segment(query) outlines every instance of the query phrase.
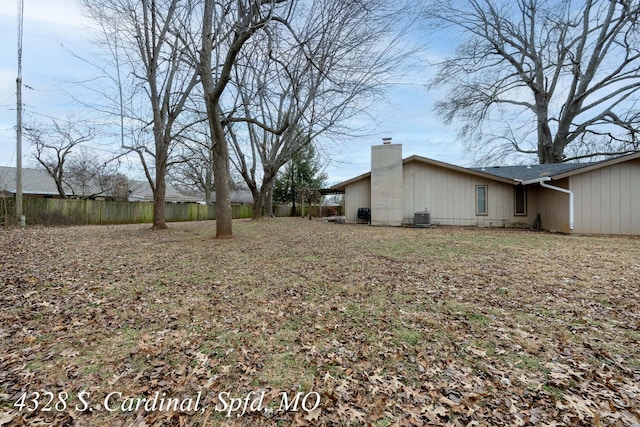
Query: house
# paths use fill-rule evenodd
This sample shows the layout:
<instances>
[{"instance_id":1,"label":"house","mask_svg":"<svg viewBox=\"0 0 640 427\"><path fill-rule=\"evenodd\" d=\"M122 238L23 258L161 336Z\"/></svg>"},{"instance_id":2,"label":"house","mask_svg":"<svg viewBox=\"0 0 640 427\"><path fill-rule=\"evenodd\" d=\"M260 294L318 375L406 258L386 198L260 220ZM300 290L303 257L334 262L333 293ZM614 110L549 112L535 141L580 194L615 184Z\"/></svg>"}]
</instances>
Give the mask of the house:
<instances>
[{"instance_id":1,"label":"house","mask_svg":"<svg viewBox=\"0 0 640 427\"><path fill-rule=\"evenodd\" d=\"M231 190L230 195L230 200L232 204L247 205L251 205L253 202L253 197L251 191L247 189L238 189L236 190ZM214 204L216 201L216 193L212 191L211 200ZM204 194L202 194L203 200L204 198Z\"/></svg>"},{"instance_id":2,"label":"house","mask_svg":"<svg viewBox=\"0 0 640 427\"><path fill-rule=\"evenodd\" d=\"M26 168L22 168L23 197L36 197L57 198L59 195L54 181L51 177L45 170ZM0 166L0 196L5 197L14 197L16 190L16 168Z\"/></svg>"},{"instance_id":3,"label":"house","mask_svg":"<svg viewBox=\"0 0 640 427\"><path fill-rule=\"evenodd\" d=\"M53 179L47 171L40 169L22 168L23 197L56 198L60 197ZM135 181L129 180L125 183L124 194L128 193L128 201L153 201L153 193L147 181ZM16 190L16 167L0 167L0 197L14 197ZM95 198L107 198L111 195L105 193L104 189L89 182L79 191L80 186L76 187L76 197L82 198L86 197ZM199 198L184 195L167 183L165 202L198 202ZM74 194L71 188L67 185L64 192L70 196Z\"/></svg>"},{"instance_id":4,"label":"house","mask_svg":"<svg viewBox=\"0 0 640 427\"><path fill-rule=\"evenodd\" d=\"M129 193L128 200L132 202L139 201L153 202L154 199L152 190L147 180L129 180ZM166 181L165 198L165 202L170 203L192 203L201 201L202 199L196 196L187 195L183 194Z\"/></svg>"},{"instance_id":5,"label":"house","mask_svg":"<svg viewBox=\"0 0 640 427\"><path fill-rule=\"evenodd\" d=\"M568 233L640 235L640 152L598 162L476 168L466 168L415 155L402 159L402 145L387 142L372 147L371 171L336 185L332 189L344 191L346 221L356 221L358 209L364 207L371 209L371 224L398 226L427 220L433 224L490 227L530 227L536 223L546 230Z\"/></svg>"}]
</instances>

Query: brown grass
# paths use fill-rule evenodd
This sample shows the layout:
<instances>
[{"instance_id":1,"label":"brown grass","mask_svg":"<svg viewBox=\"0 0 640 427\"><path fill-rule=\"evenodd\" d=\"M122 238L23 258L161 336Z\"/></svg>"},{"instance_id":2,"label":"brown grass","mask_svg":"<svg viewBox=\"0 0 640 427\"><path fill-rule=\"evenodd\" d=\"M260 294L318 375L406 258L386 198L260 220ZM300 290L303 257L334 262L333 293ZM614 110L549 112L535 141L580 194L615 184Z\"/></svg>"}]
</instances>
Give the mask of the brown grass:
<instances>
[{"instance_id":1,"label":"brown grass","mask_svg":"<svg viewBox=\"0 0 640 427\"><path fill-rule=\"evenodd\" d=\"M150 231L146 225L0 230L0 346L0 425L352 425L529 425L539 423L565 425L630 425L640 422L640 240L632 238L566 236L501 230L459 229L406 229L330 224L298 219L280 219L257 222L236 221L234 240L215 241L213 222L171 224L169 231ZM122 398L151 398L155 392L176 399L194 398L201 393L201 411L106 411L102 404L109 392L122 392ZM311 412L279 411L282 391L292 398L298 391L319 393L321 405ZM238 399L264 392L261 410L230 417L223 410L223 391ZM31 412L33 392L40 392L39 409ZM41 411L45 396L54 396L50 411ZM26 404L21 411L13 404L27 391ZM80 392L94 409L82 411Z\"/></svg>"}]
</instances>

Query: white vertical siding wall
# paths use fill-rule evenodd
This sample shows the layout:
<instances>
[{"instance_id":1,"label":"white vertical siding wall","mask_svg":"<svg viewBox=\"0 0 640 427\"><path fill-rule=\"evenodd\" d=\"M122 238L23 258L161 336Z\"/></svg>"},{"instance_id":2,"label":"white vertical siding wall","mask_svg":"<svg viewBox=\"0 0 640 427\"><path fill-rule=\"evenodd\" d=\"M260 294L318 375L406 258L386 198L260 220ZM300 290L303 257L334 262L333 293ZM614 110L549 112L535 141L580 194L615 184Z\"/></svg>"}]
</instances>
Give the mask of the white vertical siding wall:
<instances>
[{"instance_id":1,"label":"white vertical siding wall","mask_svg":"<svg viewBox=\"0 0 640 427\"><path fill-rule=\"evenodd\" d=\"M574 232L589 234L619 234L640 235L640 158L622 163L572 176L569 181L575 196L575 225Z\"/></svg>"}]
</instances>

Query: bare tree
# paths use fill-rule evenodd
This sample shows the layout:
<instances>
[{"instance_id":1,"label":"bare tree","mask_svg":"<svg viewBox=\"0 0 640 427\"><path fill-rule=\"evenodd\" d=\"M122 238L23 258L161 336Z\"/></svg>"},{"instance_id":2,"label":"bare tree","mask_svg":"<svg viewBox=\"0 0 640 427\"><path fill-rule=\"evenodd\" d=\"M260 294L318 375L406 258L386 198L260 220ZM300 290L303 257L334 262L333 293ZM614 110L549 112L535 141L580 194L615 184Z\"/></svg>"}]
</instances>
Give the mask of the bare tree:
<instances>
[{"instance_id":1,"label":"bare tree","mask_svg":"<svg viewBox=\"0 0 640 427\"><path fill-rule=\"evenodd\" d=\"M194 116L191 120L194 124L177 139L179 143L174 151L172 165L169 173L175 186L181 190L195 195L204 194L206 203L212 203L215 190L213 151L213 144L208 123ZM239 183L243 180L234 171L230 171L230 188L232 192L238 190L242 187Z\"/></svg>"},{"instance_id":2,"label":"bare tree","mask_svg":"<svg viewBox=\"0 0 640 427\"><path fill-rule=\"evenodd\" d=\"M583 2L544 0L436 0L424 4L422 15L433 27L451 33L455 31L467 37L458 47L453 56L441 62L430 87L449 87L447 98L437 103L436 110L448 123L462 122L460 133L472 149L480 151L487 157L509 156L514 154L535 155L540 163L554 163L597 156L625 154L639 149L640 111L638 107L640 84L640 4L635 0L587 0Z\"/></svg>"},{"instance_id":3,"label":"bare tree","mask_svg":"<svg viewBox=\"0 0 640 427\"><path fill-rule=\"evenodd\" d=\"M207 122L199 122L180 138L179 154L174 155L177 159L169 173L174 183L182 189L194 193L203 193L207 204L212 201L212 194L215 190L213 163L212 144Z\"/></svg>"},{"instance_id":4,"label":"bare tree","mask_svg":"<svg viewBox=\"0 0 640 427\"><path fill-rule=\"evenodd\" d=\"M78 151L68 159L66 167L65 180L66 186L74 197L85 198L93 198L98 196L102 196L116 200L127 200L128 192L128 179L122 174L118 173L118 164L115 159L103 160L85 147L80 147Z\"/></svg>"},{"instance_id":5,"label":"bare tree","mask_svg":"<svg viewBox=\"0 0 640 427\"><path fill-rule=\"evenodd\" d=\"M290 124L300 120L303 109L297 109L293 84L297 83L282 78L287 73L279 73L280 60L269 58L269 55L259 56L266 51L263 46L253 46L252 53L239 60L235 67L233 85L240 108L231 110L232 114L227 121L226 130L230 139L233 152L231 161L251 192L253 200L253 218L257 219L263 216L266 199L279 168L290 158L292 150L296 152L305 140L300 131L296 133ZM267 215L272 214L269 208Z\"/></svg>"},{"instance_id":6,"label":"bare tree","mask_svg":"<svg viewBox=\"0 0 640 427\"><path fill-rule=\"evenodd\" d=\"M224 1L204 0L202 31L202 49L199 55L199 73L201 77L204 99L213 145L212 151L215 176L216 200L216 238L231 238L233 234L232 227L232 216L230 198L230 187L229 150L225 130L225 120L228 115L223 109L222 102L233 74L233 68L244 45L257 33L265 29L269 24L287 21L295 1L273 0L230 0Z\"/></svg>"},{"instance_id":7,"label":"bare tree","mask_svg":"<svg viewBox=\"0 0 640 427\"><path fill-rule=\"evenodd\" d=\"M104 0L98 1L84 0L84 7L95 21L101 26L106 44L117 60L121 108L123 98L119 67L127 66L136 83L134 91L139 84L144 90L148 114L133 118L140 123L140 130L151 128L153 144L151 148L143 144L125 142L123 137L123 146L137 152L154 195L154 210L153 229L166 229L164 210L167 170L170 164L170 152L176 138L185 128L178 121L192 90L198 84L198 76L193 65L186 62L186 54L196 41L190 37L194 34L191 24L197 2L174 0ZM153 160L154 177L144 157L151 156ZM125 115L121 109L121 118Z\"/></svg>"},{"instance_id":8,"label":"bare tree","mask_svg":"<svg viewBox=\"0 0 640 427\"><path fill-rule=\"evenodd\" d=\"M288 21L274 17L280 26L267 26L262 30L265 36L248 40L244 51L236 57L229 91L233 103L225 109L230 112L226 122L233 152L232 161L252 193L254 202L253 219L271 214L271 209L262 209L269 201L273 183L280 168L294 156L322 135L349 133L348 121L378 100L390 77L399 73L399 65L407 50L400 47L398 42L403 30L398 27L398 9L389 8L390 2L386 0L369 0L365 6L359 1L347 2L339 0L316 0L292 9Z\"/></svg>"},{"instance_id":9,"label":"bare tree","mask_svg":"<svg viewBox=\"0 0 640 427\"><path fill-rule=\"evenodd\" d=\"M212 202L212 195L215 191L215 186L213 169L212 165L211 150L198 145L189 148L184 154L184 161L175 165L170 172L174 184L178 189L195 194L199 193L204 195L204 199L207 204Z\"/></svg>"},{"instance_id":10,"label":"bare tree","mask_svg":"<svg viewBox=\"0 0 640 427\"><path fill-rule=\"evenodd\" d=\"M80 121L68 120L62 123L53 119L51 129L41 124L36 124L24 128L24 132L25 138L33 144L35 150L34 155L35 159L47 172L54 180L59 196L64 199L68 198L65 184L67 168L66 164L71 156L72 150L81 144L88 142L94 138L94 131L92 127Z\"/></svg>"}]
</instances>

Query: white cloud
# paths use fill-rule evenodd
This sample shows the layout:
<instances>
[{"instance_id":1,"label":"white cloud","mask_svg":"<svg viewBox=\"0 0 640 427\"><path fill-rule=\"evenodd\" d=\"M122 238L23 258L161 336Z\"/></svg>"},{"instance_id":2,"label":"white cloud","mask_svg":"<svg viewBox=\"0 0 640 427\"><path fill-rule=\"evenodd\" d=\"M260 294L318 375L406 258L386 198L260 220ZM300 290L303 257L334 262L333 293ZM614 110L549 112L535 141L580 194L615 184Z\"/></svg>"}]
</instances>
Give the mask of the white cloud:
<instances>
[{"instance_id":1,"label":"white cloud","mask_svg":"<svg viewBox=\"0 0 640 427\"><path fill-rule=\"evenodd\" d=\"M78 6L76 0L26 0L24 3L24 22L25 32L30 24L37 25L47 24L55 26L59 30L66 27L70 32L83 27L85 23L85 19L82 15L81 10ZM17 7L9 8L0 8L0 17L4 17L11 18L17 21L18 8Z\"/></svg>"}]
</instances>

